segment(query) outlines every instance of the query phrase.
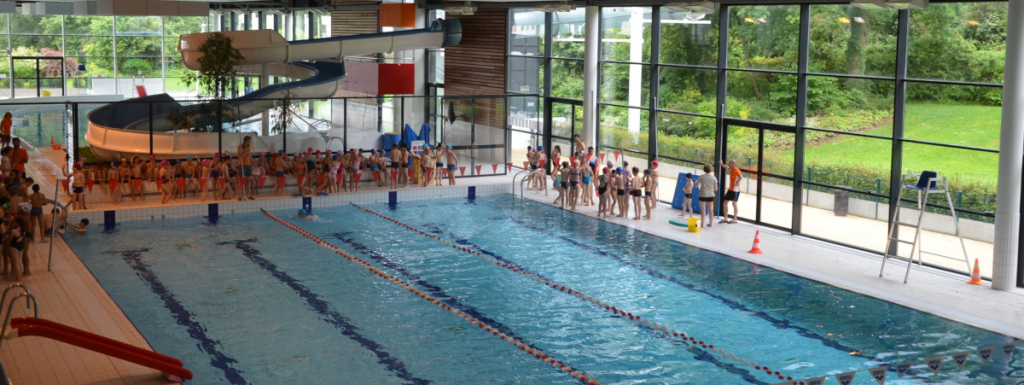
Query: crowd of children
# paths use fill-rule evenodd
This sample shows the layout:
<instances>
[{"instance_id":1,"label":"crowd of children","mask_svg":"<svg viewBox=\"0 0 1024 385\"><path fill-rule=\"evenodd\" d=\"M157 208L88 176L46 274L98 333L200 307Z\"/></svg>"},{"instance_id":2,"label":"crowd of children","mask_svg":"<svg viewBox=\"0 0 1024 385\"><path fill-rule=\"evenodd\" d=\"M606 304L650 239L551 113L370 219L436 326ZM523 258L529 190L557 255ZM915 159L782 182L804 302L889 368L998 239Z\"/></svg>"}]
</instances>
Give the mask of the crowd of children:
<instances>
[{"instance_id":1,"label":"crowd of children","mask_svg":"<svg viewBox=\"0 0 1024 385\"><path fill-rule=\"evenodd\" d=\"M421 187L427 187L432 179L438 187L445 178L453 186L458 157L450 146L425 147L419 155L413 153L402 143L391 150L388 157L383 150L320 151L312 148L298 154L251 152L251 140L247 137L234 155L227 151L204 159L190 157L174 160L157 160L155 156L145 157L137 155L108 163L99 162L91 165L76 164L72 170L64 174L72 179L70 191L73 209L86 209L84 194L96 186L109 195L111 203L118 204L129 198L134 201L145 200L147 192L160 192L162 204L191 196L205 202L208 197L213 200L251 200L260 195L284 195L286 186L293 183L297 186L297 195L326 195L334 193L360 191L365 176L370 175L376 187L407 187L414 176L412 158L420 158Z\"/></svg>"}]
</instances>

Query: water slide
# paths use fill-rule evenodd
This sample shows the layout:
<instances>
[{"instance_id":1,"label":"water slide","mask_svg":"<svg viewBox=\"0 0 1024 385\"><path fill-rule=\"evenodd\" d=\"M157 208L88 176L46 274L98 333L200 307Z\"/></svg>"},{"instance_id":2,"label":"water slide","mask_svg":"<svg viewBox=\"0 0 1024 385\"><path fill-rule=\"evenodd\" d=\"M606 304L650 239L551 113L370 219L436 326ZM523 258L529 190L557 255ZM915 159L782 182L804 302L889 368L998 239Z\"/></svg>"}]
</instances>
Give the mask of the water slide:
<instances>
[{"instance_id":1,"label":"water slide","mask_svg":"<svg viewBox=\"0 0 1024 385\"><path fill-rule=\"evenodd\" d=\"M4 337L8 339L32 336L46 338L61 342L157 370L163 372L170 381L181 382L192 379L193 373L183 367L183 363L178 359L147 350L61 324L43 319L27 318L10 319L11 332Z\"/></svg>"},{"instance_id":2,"label":"water slide","mask_svg":"<svg viewBox=\"0 0 1024 385\"><path fill-rule=\"evenodd\" d=\"M232 44L245 57L240 70L249 75L265 77L272 76L286 77L294 81L267 86L236 99L224 100L220 106L225 114L236 116L239 122L280 105L280 101L267 100L288 97L294 100L327 98L334 95L346 73L344 65L341 61L344 57L414 49L435 48L457 45L461 39L461 25L458 20L442 20L438 19L427 28L420 29L289 42L274 30L218 32L232 38ZM253 152L285 149L291 153L301 152L310 147L321 150L341 150L342 143L337 140L327 140L318 132L288 132L286 149L281 134L261 136L251 132L224 133L220 145L217 132L183 132L175 129L167 118L171 111L196 111L202 109L216 109L216 102L182 105L166 94L158 94L107 104L88 113L89 126L86 139L95 155L101 159L125 158L135 154L148 154L150 150L150 126L153 131L152 145L154 154L158 159L180 159L188 156L209 157L220 148L233 152L246 135L253 137ZM202 55L197 49L211 33L180 35L178 49L185 67L196 71L200 68L198 60ZM353 129L348 132L349 148L374 148L380 139L380 133ZM347 127L332 128L328 133L329 137L341 137ZM153 102L152 117L146 102Z\"/></svg>"}]
</instances>

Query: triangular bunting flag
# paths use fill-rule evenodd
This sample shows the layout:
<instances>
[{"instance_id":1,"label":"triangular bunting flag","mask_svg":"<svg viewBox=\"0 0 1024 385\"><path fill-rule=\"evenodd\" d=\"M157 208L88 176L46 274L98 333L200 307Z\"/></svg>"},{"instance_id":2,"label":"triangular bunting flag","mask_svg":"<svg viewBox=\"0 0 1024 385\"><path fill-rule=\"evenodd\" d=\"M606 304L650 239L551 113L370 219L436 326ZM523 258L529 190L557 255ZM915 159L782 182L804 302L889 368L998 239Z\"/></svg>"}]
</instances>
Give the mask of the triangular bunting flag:
<instances>
[{"instance_id":1,"label":"triangular bunting flag","mask_svg":"<svg viewBox=\"0 0 1024 385\"><path fill-rule=\"evenodd\" d=\"M475 167L476 171L476 175L481 175L481 170L482 166L480 165L476 165Z\"/></svg>"},{"instance_id":2,"label":"triangular bunting flag","mask_svg":"<svg viewBox=\"0 0 1024 385\"><path fill-rule=\"evenodd\" d=\"M397 178L397 171L391 171L390 173L392 181L395 181Z\"/></svg>"},{"instance_id":3,"label":"triangular bunting flag","mask_svg":"<svg viewBox=\"0 0 1024 385\"><path fill-rule=\"evenodd\" d=\"M295 178L297 178L297 183L301 191L305 177L304 175L299 175Z\"/></svg>"},{"instance_id":4,"label":"triangular bunting flag","mask_svg":"<svg viewBox=\"0 0 1024 385\"><path fill-rule=\"evenodd\" d=\"M409 169L408 172L409 178L414 178L415 172L415 170L413 169Z\"/></svg>"},{"instance_id":5,"label":"triangular bunting flag","mask_svg":"<svg viewBox=\"0 0 1024 385\"><path fill-rule=\"evenodd\" d=\"M506 171L509 172L511 171L512 163L507 163L506 166L507 167Z\"/></svg>"},{"instance_id":6,"label":"triangular bunting flag","mask_svg":"<svg viewBox=\"0 0 1024 385\"><path fill-rule=\"evenodd\" d=\"M838 374L836 375L836 379L838 380L841 385L849 385L852 383L856 373L856 371L852 371L850 372Z\"/></svg>"},{"instance_id":7,"label":"triangular bunting flag","mask_svg":"<svg viewBox=\"0 0 1024 385\"><path fill-rule=\"evenodd\" d=\"M498 165L496 164L492 164L492 169L494 174L498 173L497 172L496 170L497 170Z\"/></svg>"},{"instance_id":8,"label":"triangular bunting flag","mask_svg":"<svg viewBox=\"0 0 1024 385\"><path fill-rule=\"evenodd\" d=\"M822 385L824 382L826 378L824 377L817 377L815 378L810 378L805 380L804 383L807 385Z\"/></svg>"},{"instance_id":9,"label":"triangular bunting flag","mask_svg":"<svg viewBox=\"0 0 1024 385\"><path fill-rule=\"evenodd\" d=\"M604 158L605 160L606 153L602 152L603 153L600 153L601 162L604 163Z\"/></svg>"},{"instance_id":10,"label":"triangular bunting flag","mask_svg":"<svg viewBox=\"0 0 1024 385\"><path fill-rule=\"evenodd\" d=\"M199 178L198 180L200 187L205 189L206 183L206 178Z\"/></svg>"},{"instance_id":11,"label":"triangular bunting flag","mask_svg":"<svg viewBox=\"0 0 1024 385\"><path fill-rule=\"evenodd\" d=\"M256 178L258 178L258 183L260 189L264 188L267 177L263 176L260 176Z\"/></svg>"},{"instance_id":12,"label":"triangular bunting flag","mask_svg":"<svg viewBox=\"0 0 1024 385\"><path fill-rule=\"evenodd\" d=\"M615 162L618 162L618 158L620 154L620 151L614 151L613 154L614 154Z\"/></svg>"},{"instance_id":13,"label":"triangular bunting flag","mask_svg":"<svg viewBox=\"0 0 1024 385\"><path fill-rule=\"evenodd\" d=\"M887 365L883 365L878 367L869 369L869 372L872 378L880 385L884 385L886 378L887 371L888 367Z\"/></svg>"},{"instance_id":14,"label":"triangular bunting flag","mask_svg":"<svg viewBox=\"0 0 1024 385\"><path fill-rule=\"evenodd\" d=\"M162 190L162 186L164 183L162 179L156 179L156 183L157 187L158 190ZM223 186L223 183L222 184Z\"/></svg>"},{"instance_id":15,"label":"triangular bunting flag","mask_svg":"<svg viewBox=\"0 0 1024 385\"><path fill-rule=\"evenodd\" d=\"M941 368L943 361L943 356L933 356L935 357L925 358L925 362L929 369L936 375L938 374Z\"/></svg>"},{"instance_id":16,"label":"triangular bunting flag","mask_svg":"<svg viewBox=\"0 0 1024 385\"><path fill-rule=\"evenodd\" d=\"M982 359L984 364L987 364L995 350L995 346L988 346L977 349L977 353Z\"/></svg>"},{"instance_id":17,"label":"triangular bunting flag","mask_svg":"<svg viewBox=\"0 0 1024 385\"><path fill-rule=\"evenodd\" d=\"M901 363L896 366L896 370L898 375L898 377L902 378L910 368L912 364L910 363L912 362L903 362L905 363Z\"/></svg>"},{"instance_id":18,"label":"triangular bunting flag","mask_svg":"<svg viewBox=\"0 0 1024 385\"><path fill-rule=\"evenodd\" d=\"M66 193L69 193L69 184L70 180L66 179L60 181L61 184L63 189Z\"/></svg>"},{"instance_id":19,"label":"triangular bunting flag","mask_svg":"<svg viewBox=\"0 0 1024 385\"><path fill-rule=\"evenodd\" d=\"M280 177L276 177L277 181L277 186L284 186L286 179L286 177L282 176Z\"/></svg>"},{"instance_id":20,"label":"triangular bunting flag","mask_svg":"<svg viewBox=\"0 0 1024 385\"><path fill-rule=\"evenodd\" d=\"M184 190L185 188L185 182L186 182L184 178L178 178L176 179L176 183L177 185L179 190Z\"/></svg>"},{"instance_id":21,"label":"triangular bunting flag","mask_svg":"<svg viewBox=\"0 0 1024 385\"><path fill-rule=\"evenodd\" d=\"M89 192L90 194L96 181L94 180L86 180L86 185Z\"/></svg>"},{"instance_id":22,"label":"triangular bunting flag","mask_svg":"<svg viewBox=\"0 0 1024 385\"><path fill-rule=\"evenodd\" d=\"M108 182L109 186L111 190L116 190L117 188L118 180L116 179L110 179Z\"/></svg>"},{"instance_id":23,"label":"triangular bunting flag","mask_svg":"<svg viewBox=\"0 0 1024 385\"><path fill-rule=\"evenodd\" d=\"M1012 357L1014 351L1017 344L1017 340L1012 342L1001 345L1001 349L1004 354L1007 358L1008 359Z\"/></svg>"},{"instance_id":24,"label":"triangular bunting flag","mask_svg":"<svg viewBox=\"0 0 1024 385\"><path fill-rule=\"evenodd\" d=\"M460 166L458 167L460 171L460 176L464 176L464 172L466 167L464 166Z\"/></svg>"},{"instance_id":25,"label":"triangular bunting flag","mask_svg":"<svg viewBox=\"0 0 1024 385\"><path fill-rule=\"evenodd\" d=\"M323 174L317 176L317 186L319 187L324 186L324 181L325 175L321 175ZM244 178L241 179L243 179L242 183L244 184Z\"/></svg>"},{"instance_id":26,"label":"triangular bunting flag","mask_svg":"<svg viewBox=\"0 0 1024 385\"><path fill-rule=\"evenodd\" d=\"M971 351L962 351L964 352L959 352L952 355L954 361L961 370L964 368L967 359Z\"/></svg>"},{"instance_id":27,"label":"triangular bunting flag","mask_svg":"<svg viewBox=\"0 0 1024 385\"><path fill-rule=\"evenodd\" d=\"M523 165L524 170L529 169L529 161L525 161L524 160Z\"/></svg>"},{"instance_id":28,"label":"triangular bunting flag","mask_svg":"<svg viewBox=\"0 0 1024 385\"><path fill-rule=\"evenodd\" d=\"M443 168L442 170L443 174L443 177L446 178L448 177L449 170L447 168Z\"/></svg>"},{"instance_id":29,"label":"triangular bunting flag","mask_svg":"<svg viewBox=\"0 0 1024 385\"><path fill-rule=\"evenodd\" d=\"M379 183L379 180L380 174L379 170L374 170L372 174L373 178L375 183Z\"/></svg>"},{"instance_id":30,"label":"triangular bunting flag","mask_svg":"<svg viewBox=\"0 0 1024 385\"><path fill-rule=\"evenodd\" d=\"M428 169L425 170L425 177L427 181L431 180L432 172L433 169L428 168Z\"/></svg>"},{"instance_id":31,"label":"triangular bunting flag","mask_svg":"<svg viewBox=\"0 0 1024 385\"><path fill-rule=\"evenodd\" d=\"M223 190L225 186L226 182L226 178L218 178L219 186L221 190ZM160 180L158 179L157 181L159 185L160 184Z\"/></svg>"}]
</instances>

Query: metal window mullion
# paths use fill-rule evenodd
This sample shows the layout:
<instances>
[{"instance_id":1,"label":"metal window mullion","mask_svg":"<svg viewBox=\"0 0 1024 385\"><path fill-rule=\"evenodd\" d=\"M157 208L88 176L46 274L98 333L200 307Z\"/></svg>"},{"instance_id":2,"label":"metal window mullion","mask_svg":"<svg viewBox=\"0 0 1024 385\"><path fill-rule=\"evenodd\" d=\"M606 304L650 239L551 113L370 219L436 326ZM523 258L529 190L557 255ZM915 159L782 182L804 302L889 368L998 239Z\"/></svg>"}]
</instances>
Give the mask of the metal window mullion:
<instances>
[{"instance_id":1,"label":"metal window mullion","mask_svg":"<svg viewBox=\"0 0 1024 385\"><path fill-rule=\"evenodd\" d=\"M651 162L658 159L658 123L657 114L660 92L660 73L659 69L660 55L660 38L661 40L660 27L661 22L660 13L661 6L654 6L651 12L652 18L651 37L649 98L650 98L648 109L649 114L648 118L649 122L648 164L648 168L651 168Z\"/></svg>"},{"instance_id":2,"label":"metal window mullion","mask_svg":"<svg viewBox=\"0 0 1024 385\"><path fill-rule=\"evenodd\" d=\"M112 30L111 34L112 40L113 70L113 76L115 84L115 93L121 94L120 88L119 75L118 65L117 44L117 35L116 30L117 20L117 16L112 16Z\"/></svg>"},{"instance_id":3,"label":"metal window mullion","mask_svg":"<svg viewBox=\"0 0 1024 385\"><path fill-rule=\"evenodd\" d=\"M10 90L10 98L13 99L15 98L14 92L14 88L13 67L13 55L11 47L12 42L11 35L11 14L6 14L5 16L7 19L7 51L9 63L9 71L8 75Z\"/></svg>"},{"instance_id":4,"label":"metal window mullion","mask_svg":"<svg viewBox=\"0 0 1024 385\"><path fill-rule=\"evenodd\" d=\"M160 40L161 54L161 81L163 85L163 92L166 93L167 91L166 74L167 67L166 62L167 62L166 51L165 47L166 43L165 18L166 17L162 16L160 17L161 23L161 36Z\"/></svg>"},{"instance_id":5,"label":"metal window mullion","mask_svg":"<svg viewBox=\"0 0 1024 385\"><path fill-rule=\"evenodd\" d=\"M807 110L808 77L809 47L810 41L809 34L811 13L809 4L801 4L800 13L798 61L798 78L795 143L794 147L792 205L791 234L799 234L802 226L802 185L804 165L805 139L805 130L800 127L806 126Z\"/></svg>"},{"instance_id":6,"label":"metal window mullion","mask_svg":"<svg viewBox=\"0 0 1024 385\"><path fill-rule=\"evenodd\" d=\"M730 16L730 6L722 4L720 8L719 13L718 60L717 92L716 96L717 100L715 107L716 115L715 159L721 159L727 149L726 138L725 106L726 102L727 83L728 43L728 39ZM723 191L725 184L725 178L720 178L719 183L719 191ZM719 205L718 209L720 213L721 208Z\"/></svg>"},{"instance_id":7,"label":"metal window mullion","mask_svg":"<svg viewBox=\"0 0 1024 385\"><path fill-rule=\"evenodd\" d=\"M543 61L545 78L543 84L543 94L545 99L544 108L545 108L543 121L542 142L546 150L549 159L552 146L552 112L553 103L551 97L551 91L553 74L551 70L552 66L553 38L553 14L549 12L545 12L545 26L544 37L545 41L544 48L544 57ZM550 171L552 167L551 162L547 162L545 166L546 170Z\"/></svg>"},{"instance_id":8,"label":"metal window mullion","mask_svg":"<svg viewBox=\"0 0 1024 385\"><path fill-rule=\"evenodd\" d=\"M891 229L900 205L899 199L902 183L902 154L905 119L907 60L909 29L909 10L904 10L898 11L896 74L894 100L893 129L893 139L891 151L889 206L888 224ZM896 256L898 249L898 242L891 242L889 250L882 251ZM899 227L892 230L891 237L899 237Z\"/></svg>"},{"instance_id":9,"label":"metal window mullion","mask_svg":"<svg viewBox=\"0 0 1024 385\"><path fill-rule=\"evenodd\" d=\"M67 96L67 89L66 84L67 80L66 61L66 41L65 20L65 16L61 15L61 52L63 57L61 64L62 82L61 86L62 90L62 96Z\"/></svg>"}]
</instances>

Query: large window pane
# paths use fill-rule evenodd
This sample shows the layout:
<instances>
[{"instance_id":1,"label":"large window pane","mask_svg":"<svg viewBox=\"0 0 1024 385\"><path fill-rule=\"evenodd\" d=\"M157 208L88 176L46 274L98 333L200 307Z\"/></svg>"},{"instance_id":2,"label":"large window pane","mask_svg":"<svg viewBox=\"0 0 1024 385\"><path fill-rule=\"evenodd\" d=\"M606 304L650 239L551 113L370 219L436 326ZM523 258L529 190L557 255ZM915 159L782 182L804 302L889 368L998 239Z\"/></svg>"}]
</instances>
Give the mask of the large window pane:
<instances>
[{"instance_id":1,"label":"large window pane","mask_svg":"<svg viewBox=\"0 0 1024 385\"><path fill-rule=\"evenodd\" d=\"M53 50L61 51L62 47L62 40L61 36L47 35L13 35L11 38L11 46L14 56L37 56L41 53L41 49L45 48Z\"/></svg>"},{"instance_id":2,"label":"large window pane","mask_svg":"<svg viewBox=\"0 0 1024 385\"><path fill-rule=\"evenodd\" d=\"M610 146L622 149L628 149L644 153L648 151L649 110L603 105L599 109L599 146ZM602 149L603 153L614 151ZM637 156L633 154L628 156Z\"/></svg>"},{"instance_id":3,"label":"large window pane","mask_svg":"<svg viewBox=\"0 0 1024 385\"><path fill-rule=\"evenodd\" d=\"M575 99L582 100L584 96L583 91L583 61L573 60L567 60L551 59L552 71L552 86L551 95L555 97Z\"/></svg>"},{"instance_id":4,"label":"large window pane","mask_svg":"<svg viewBox=\"0 0 1024 385\"><path fill-rule=\"evenodd\" d=\"M717 85L717 71L713 70L662 66L659 73L660 81L659 109L663 109L710 115L716 115Z\"/></svg>"},{"instance_id":5,"label":"large window pane","mask_svg":"<svg viewBox=\"0 0 1024 385\"><path fill-rule=\"evenodd\" d=\"M719 17L717 12L706 14L691 12L679 12L669 9L672 7L663 7L661 11L661 41L660 62L666 63L717 66Z\"/></svg>"},{"instance_id":6,"label":"large window pane","mask_svg":"<svg viewBox=\"0 0 1024 385\"><path fill-rule=\"evenodd\" d=\"M294 18L295 38L292 40L305 40L309 39L309 34L308 11L297 11L293 14Z\"/></svg>"},{"instance_id":7,"label":"large window pane","mask_svg":"<svg viewBox=\"0 0 1024 385\"><path fill-rule=\"evenodd\" d=\"M904 173L918 173L925 170L937 172L938 176L948 178L954 208L992 214L995 210L998 157L996 153L912 143L903 143ZM922 239L923 250L950 256L956 259L924 255L924 261L966 273L966 264L962 259L962 252L947 210L939 208L929 208L925 214ZM992 266L991 258L994 229L994 218L958 210L961 233L964 237L969 258L979 258L982 266ZM928 202L941 207L949 207L943 194L934 194ZM901 218L916 224L917 211L903 209ZM981 271L983 275L991 274L991 269L986 267ZM909 230L903 238L912 239L913 231ZM916 196L904 195L904 199L915 200ZM914 206L905 201L904 206Z\"/></svg>"},{"instance_id":8,"label":"large window pane","mask_svg":"<svg viewBox=\"0 0 1024 385\"><path fill-rule=\"evenodd\" d=\"M540 93L543 80L543 75L541 69L541 60L536 58L510 57L508 59L509 66L508 73L508 92L519 93Z\"/></svg>"},{"instance_id":9,"label":"large window pane","mask_svg":"<svg viewBox=\"0 0 1024 385\"><path fill-rule=\"evenodd\" d=\"M553 20L552 29L553 38L552 57L573 58L582 59L584 54L584 45L585 9L581 7L571 11L563 12L556 12L552 14Z\"/></svg>"},{"instance_id":10,"label":"large window pane","mask_svg":"<svg viewBox=\"0 0 1024 385\"><path fill-rule=\"evenodd\" d=\"M119 57L117 62L118 78L144 77L151 78L160 78L162 74L161 61L160 57Z\"/></svg>"},{"instance_id":11,"label":"large window pane","mask_svg":"<svg viewBox=\"0 0 1024 385\"><path fill-rule=\"evenodd\" d=\"M616 7L602 8L602 35L601 56L602 60L637 62L650 63L651 35L651 8L641 7L620 8Z\"/></svg>"},{"instance_id":12,"label":"large window pane","mask_svg":"<svg viewBox=\"0 0 1024 385\"><path fill-rule=\"evenodd\" d=\"M728 71L728 99L726 103L726 116L736 118L772 122L790 125L795 124L795 118L797 86L797 76L784 74L744 71Z\"/></svg>"},{"instance_id":13,"label":"large window pane","mask_svg":"<svg viewBox=\"0 0 1024 385\"><path fill-rule=\"evenodd\" d=\"M805 137L804 180L815 183L836 186L847 186L855 190L871 192L882 195L888 195L890 182L891 160L891 140L848 135L834 135L824 140L819 138L816 131L808 130ZM811 186L811 190L819 188Z\"/></svg>"},{"instance_id":14,"label":"large window pane","mask_svg":"<svg viewBox=\"0 0 1024 385\"><path fill-rule=\"evenodd\" d=\"M894 10L878 10L870 11L850 5L811 5L811 38L809 70L815 72L857 75L894 76L896 55L896 32L898 11Z\"/></svg>"},{"instance_id":15,"label":"large window pane","mask_svg":"<svg viewBox=\"0 0 1024 385\"><path fill-rule=\"evenodd\" d=\"M658 116L658 141L659 167L660 177L658 191L660 200L670 201L675 191L677 178L680 173L692 173L699 176L702 163L713 161L715 142L715 119L679 114L660 112Z\"/></svg>"},{"instance_id":16,"label":"large window pane","mask_svg":"<svg viewBox=\"0 0 1024 385\"><path fill-rule=\"evenodd\" d=\"M1001 123L1001 104L1002 89L997 87L980 87L922 83L908 83L907 88L908 102L906 112L905 138L964 146L998 149Z\"/></svg>"},{"instance_id":17,"label":"large window pane","mask_svg":"<svg viewBox=\"0 0 1024 385\"><path fill-rule=\"evenodd\" d=\"M157 57L161 56L161 42L162 38L158 37L130 36L118 36L116 40L117 46L117 56L121 57L138 56L144 56Z\"/></svg>"},{"instance_id":18,"label":"large window pane","mask_svg":"<svg viewBox=\"0 0 1024 385\"><path fill-rule=\"evenodd\" d=\"M925 8L911 11L910 18L910 32L908 48L908 76L914 78L924 78L981 82L1002 83L1003 75L1008 2L993 2L989 3L935 3Z\"/></svg>"},{"instance_id":19,"label":"large window pane","mask_svg":"<svg viewBox=\"0 0 1024 385\"><path fill-rule=\"evenodd\" d=\"M801 233L881 253L884 250L888 233L888 198L852 193L839 188L816 188L803 190L803 199ZM846 201L846 211L835 211L836 201Z\"/></svg>"},{"instance_id":20,"label":"large window pane","mask_svg":"<svg viewBox=\"0 0 1024 385\"><path fill-rule=\"evenodd\" d=\"M169 40L172 39L176 42L170 45L172 46L177 45L177 38L182 34L205 32L207 31L207 18L203 17L178 17L164 17L164 36L167 36Z\"/></svg>"},{"instance_id":21,"label":"large window pane","mask_svg":"<svg viewBox=\"0 0 1024 385\"><path fill-rule=\"evenodd\" d=\"M798 62L799 6L793 5L777 5L773 6L744 6L730 7L730 53L727 65L732 68L756 68L782 70L796 70Z\"/></svg>"},{"instance_id":22,"label":"large window pane","mask_svg":"<svg viewBox=\"0 0 1024 385\"><path fill-rule=\"evenodd\" d=\"M892 133L894 81L808 76L807 126L838 131L858 132L868 134L891 137ZM825 133L821 133L816 135L832 135Z\"/></svg>"},{"instance_id":23,"label":"large window pane","mask_svg":"<svg viewBox=\"0 0 1024 385\"><path fill-rule=\"evenodd\" d=\"M162 34L161 19L159 16L117 16L115 21L116 31L116 35L156 35L158 36Z\"/></svg>"},{"instance_id":24,"label":"large window pane","mask_svg":"<svg viewBox=\"0 0 1024 385\"><path fill-rule=\"evenodd\" d=\"M113 17L109 16L73 16L69 15L64 17L64 30L67 35L93 35L108 36L113 35Z\"/></svg>"},{"instance_id":25,"label":"large window pane","mask_svg":"<svg viewBox=\"0 0 1024 385\"><path fill-rule=\"evenodd\" d=\"M512 17L511 38L509 50L509 54L524 55L543 55L544 51L545 23L545 12L527 9L511 9Z\"/></svg>"},{"instance_id":26,"label":"large window pane","mask_svg":"<svg viewBox=\"0 0 1024 385\"><path fill-rule=\"evenodd\" d=\"M113 56L113 37L107 36L69 36L65 37L66 46L67 50L64 55L71 56Z\"/></svg>"},{"instance_id":27,"label":"large window pane","mask_svg":"<svg viewBox=\"0 0 1024 385\"><path fill-rule=\"evenodd\" d=\"M19 12L10 15L11 19L11 34L37 34L60 35L62 26L62 16L49 16L27 15L22 14L19 9Z\"/></svg>"},{"instance_id":28,"label":"large window pane","mask_svg":"<svg viewBox=\"0 0 1024 385\"><path fill-rule=\"evenodd\" d=\"M635 106L648 106L649 102L650 66L637 64L603 63L601 69L601 102Z\"/></svg>"}]
</instances>

